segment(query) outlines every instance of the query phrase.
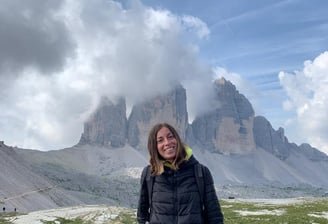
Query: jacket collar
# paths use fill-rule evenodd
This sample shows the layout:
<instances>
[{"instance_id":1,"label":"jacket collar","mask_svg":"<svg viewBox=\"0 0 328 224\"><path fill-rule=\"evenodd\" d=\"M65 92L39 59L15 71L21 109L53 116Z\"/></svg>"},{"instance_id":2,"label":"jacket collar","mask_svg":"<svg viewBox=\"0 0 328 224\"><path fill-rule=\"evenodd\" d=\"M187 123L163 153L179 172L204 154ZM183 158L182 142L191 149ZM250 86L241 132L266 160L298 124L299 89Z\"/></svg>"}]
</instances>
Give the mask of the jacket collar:
<instances>
[{"instance_id":1,"label":"jacket collar","mask_svg":"<svg viewBox=\"0 0 328 224\"><path fill-rule=\"evenodd\" d=\"M191 148L186 146L185 151L186 149L186 156L183 163L181 165L183 166L184 164L188 165L186 164L193 164L198 161L193 157L192 150ZM163 163L165 167L172 168L172 166L170 162L168 161L164 161Z\"/></svg>"}]
</instances>

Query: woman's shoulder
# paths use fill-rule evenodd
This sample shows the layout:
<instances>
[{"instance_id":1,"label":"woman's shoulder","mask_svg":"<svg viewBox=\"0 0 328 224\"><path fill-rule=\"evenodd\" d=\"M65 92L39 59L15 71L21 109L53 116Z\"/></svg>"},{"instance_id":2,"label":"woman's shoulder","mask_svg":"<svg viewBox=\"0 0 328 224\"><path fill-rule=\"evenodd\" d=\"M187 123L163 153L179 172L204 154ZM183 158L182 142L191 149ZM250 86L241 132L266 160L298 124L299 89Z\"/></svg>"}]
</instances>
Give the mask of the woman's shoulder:
<instances>
[{"instance_id":1,"label":"woman's shoulder","mask_svg":"<svg viewBox=\"0 0 328 224\"><path fill-rule=\"evenodd\" d=\"M201 171L203 175L207 180L207 178L212 176L210 169L207 167L208 166L201 163L197 163L196 165L195 163L196 169L197 170L199 170L200 173ZM198 168L197 167L198 165Z\"/></svg>"},{"instance_id":2,"label":"woman's shoulder","mask_svg":"<svg viewBox=\"0 0 328 224\"><path fill-rule=\"evenodd\" d=\"M197 161L197 164L196 162L195 166L199 166L203 169L205 170L209 170L207 166L207 165L204 164Z\"/></svg>"}]
</instances>

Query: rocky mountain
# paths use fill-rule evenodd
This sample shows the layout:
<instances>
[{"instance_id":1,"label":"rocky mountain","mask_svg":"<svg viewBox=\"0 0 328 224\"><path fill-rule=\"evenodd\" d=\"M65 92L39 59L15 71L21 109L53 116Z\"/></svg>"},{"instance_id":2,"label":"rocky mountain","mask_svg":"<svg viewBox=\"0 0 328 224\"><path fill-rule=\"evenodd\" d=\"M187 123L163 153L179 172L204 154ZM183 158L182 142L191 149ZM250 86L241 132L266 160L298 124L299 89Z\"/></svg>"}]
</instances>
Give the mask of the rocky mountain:
<instances>
[{"instance_id":1,"label":"rocky mountain","mask_svg":"<svg viewBox=\"0 0 328 224\"><path fill-rule=\"evenodd\" d=\"M312 147L308 144L302 144L299 146L293 143L290 143L284 133L284 128L279 128L276 132L272 127L269 121L265 118L261 116L257 116L254 120L254 139L257 146L258 147L265 150L270 153L282 160L286 160L292 153L299 153L305 156L310 160L315 161L328 161L326 154Z\"/></svg>"},{"instance_id":2,"label":"rocky mountain","mask_svg":"<svg viewBox=\"0 0 328 224\"><path fill-rule=\"evenodd\" d=\"M6 208L7 211L13 211L16 207L20 212L43 209L50 208L56 208L62 206L68 206L82 203L81 201L73 197L69 194L65 193L65 190L55 185L47 178L32 171L29 164L18 154L16 153L15 148L6 145L1 140L0 145L0 205Z\"/></svg>"},{"instance_id":3,"label":"rocky mountain","mask_svg":"<svg viewBox=\"0 0 328 224\"><path fill-rule=\"evenodd\" d=\"M147 158L146 147L147 138L150 128L157 122L168 122L177 128L182 137L193 149L203 163L207 164L211 169L216 171L214 177L221 184L269 185L273 183L278 186L299 185L319 187L328 187L328 178L322 178L328 170L328 156L307 144L297 145L289 142L282 128L274 130L268 120L261 116L255 116L252 105L245 96L241 94L231 82L223 78L213 81L213 92L215 97L210 110L195 117L191 124L188 123L188 118L186 89L181 85L175 86L170 92L153 98L134 106L130 115L127 119L126 134L126 144L138 150ZM93 120L95 124L103 122L100 120ZM102 142L95 143L102 146ZM83 142L89 144L96 142ZM223 159L230 162L221 161Z\"/></svg>"},{"instance_id":4,"label":"rocky mountain","mask_svg":"<svg viewBox=\"0 0 328 224\"><path fill-rule=\"evenodd\" d=\"M202 115L195 118L191 125L194 139L199 146L212 152L216 152L226 154L236 153L241 154L248 153L256 150L256 146L253 135L254 115L254 111L251 104L243 95L238 92L233 84L222 78L215 81L214 84L214 89L216 96L215 100L216 104L213 109Z\"/></svg>"},{"instance_id":5,"label":"rocky mountain","mask_svg":"<svg viewBox=\"0 0 328 224\"><path fill-rule=\"evenodd\" d=\"M126 107L125 100L122 98L118 99L118 102L115 104L107 99L106 97L103 97L100 103L98 108L91 116L88 121L85 122L84 127L84 131L82 135L79 144L95 144L104 146L121 147L125 145L127 136L127 128Z\"/></svg>"},{"instance_id":6,"label":"rocky mountain","mask_svg":"<svg viewBox=\"0 0 328 224\"><path fill-rule=\"evenodd\" d=\"M87 144L120 148L127 144L137 149L142 150L146 149L147 138L150 128L155 124L159 122L166 122L171 124L176 127L182 138L189 144L215 153L226 154L246 154L254 152L258 149L263 149L280 159L285 160L290 154L293 151L306 154L314 160L324 160L328 157L323 153L306 144L299 146L293 143L289 143L283 129L274 130L268 120L261 116L254 116L254 111L252 105L244 95L240 94L234 85L223 78L213 81L213 89L215 96L214 104L212 108L205 113L198 115L189 125L188 120L186 89L180 84L176 85L171 91L166 94L160 95L133 106L131 114L126 118L126 106L124 98L119 99L116 105L104 96L98 108L85 124L84 129L79 144L83 145Z\"/></svg>"},{"instance_id":7,"label":"rocky mountain","mask_svg":"<svg viewBox=\"0 0 328 224\"><path fill-rule=\"evenodd\" d=\"M113 103L107 98L103 96L98 108L84 124L84 132L83 132L79 143L80 145L91 144L100 146L123 147L126 143L137 149L145 149L147 144L147 138L150 128L155 124L159 122L167 122L175 126L183 138L185 137L185 133L188 126L188 117L186 101L186 91L181 85L177 85L172 91L167 94L158 96L148 101L133 106L131 113L128 120L126 116L126 106L124 98L120 98L117 103Z\"/></svg>"},{"instance_id":8,"label":"rocky mountain","mask_svg":"<svg viewBox=\"0 0 328 224\"><path fill-rule=\"evenodd\" d=\"M13 155L9 158L15 158L15 162L10 167L17 163L26 165L26 170L44 181L70 195L73 204L78 202L87 204L104 203L135 208L138 196L140 171L148 162L147 139L150 128L157 122L167 122L176 127L182 137L192 148L197 159L208 166L212 172L216 185L219 197L270 197L315 196L322 195L328 188L328 156L307 144L297 145L289 142L282 128L274 130L268 120L261 116L255 116L253 108L247 98L237 91L236 87L230 82L222 78L213 82L213 91L215 98L212 108L205 113L197 115L191 124L188 120L186 89L180 84L173 87L171 91L147 100L134 106L129 116L126 115L126 106L124 98L118 99L115 103L104 97L101 101L98 108L85 123L84 130L78 144L70 148L60 150L44 152L24 149L11 149ZM21 180L17 173L10 173L9 176L21 183L28 182L31 178ZM0 183L6 177L0 176Z\"/></svg>"},{"instance_id":9,"label":"rocky mountain","mask_svg":"<svg viewBox=\"0 0 328 224\"><path fill-rule=\"evenodd\" d=\"M154 98L134 106L128 120L128 126L127 130L128 136L128 143L133 147L140 149L147 149L147 142L148 134L152 126L157 123L162 122L166 122L174 125L182 138L185 138L187 127L188 129L188 116L186 100L186 91L181 85L177 85L172 91L167 94L157 96Z\"/></svg>"}]
</instances>

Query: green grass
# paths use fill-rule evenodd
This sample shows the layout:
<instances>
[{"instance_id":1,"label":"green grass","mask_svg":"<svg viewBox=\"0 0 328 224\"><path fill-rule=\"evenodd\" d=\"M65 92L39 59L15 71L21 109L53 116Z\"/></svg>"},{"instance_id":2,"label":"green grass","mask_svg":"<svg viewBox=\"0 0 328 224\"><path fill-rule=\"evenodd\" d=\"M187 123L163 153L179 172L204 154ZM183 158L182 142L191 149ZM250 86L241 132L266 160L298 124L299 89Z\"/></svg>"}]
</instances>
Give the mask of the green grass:
<instances>
[{"instance_id":1,"label":"green grass","mask_svg":"<svg viewBox=\"0 0 328 224\"><path fill-rule=\"evenodd\" d=\"M7 222L6 217L11 217L15 215L15 213L11 212L1 212L0 215L0 224L10 224L12 223L8 221Z\"/></svg>"},{"instance_id":2,"label":"green grass","mask_svg":"<svg viewBox=\"0 0 328 224\"><path fill-rule=\"evenodd\" d=\"M307 214L317 214L319 215L323 212L328 212L328 199L326 198L324 199L318 199L314 201L307 201L303 203L298 204L280 205L270 205L251 203L235 202L231 202L228 200L220 202L221 204L225 219L225 224L310 224L308 223L326 224L328 223L328 219L320 217L312 217ZM238 211L249 211L253 212L260 211L262 210L273 211L283 211L282 215L270 215L266 214L260 215L252 215L242 216Z\"/></svg>"},{"instance_id":3,"label":"green grass","mask_svg":"<svg viewBox=\"0 0 328 224\"><path fill-rule=\"evenodd\" d=\"M93 224L89 221L82 221L84 220L77 218L78 219L69 220L64 218L60 218L60 217L55 220L53 221L41 221L45 224L59 224L57 223L64 224Z\"/></svg>"},{"instance_id":4,"label":"green grass","mask_svg":"<svg viewBox=\"0 0 328 224\"><path fill-rule=\"evenodd\" d=\"M222 200L221 204L225 219L225 224L309 224L313 223L320 224L328 224L328 219L324 218L320 218L309 216L307 214L316 214L320 215L322 211L323 212L328 212L328 198L316 198L318 199L305 201L304 203L291 204L287 205L268 205L259 203L255 203L237 202L229 200ZM135 213L135 209L134 211L121 213L113 223L135 224L136 223ZM279 215L254 215L242 216L238 211L252 211L250 212L264 211L284 211Z\"/></svg>"},{"instance_id":5,"label":"green grass","mask_svg":"<svg viewBox=\"0 0 328 224\"><path fill-rule=\"evenodd\" d=\"M137 224L136 218L136 214L135 210L131 210L127 212L121 212L118 216L112 223L119 224Z\"/></svg>"},{"instance_id":6,"label":"green grass","mask_svg":"<svg viewBox=\"0 0 328 224\"><path fill-rule=\"evenodd\" d=\"M260 203L255 203L243 202L235 200L220 200L225 219L225 224L312 224L328 224L328 218L308 216L311 214L321 215L323 212L328 213L328 198L316 198L315 200L309 199L301 203L273 205L271 205ZM136 224L136 212L135 208L130 210L125 210L118 215L114 221L107 222L113 224ZM78 218L76 219L70 220L62 218L58 218L54 221L42 221L46 224L55 224L56 222L62 224L92 224L92 222L88 222ZM14 216L14 213L2 213L0 216L0 224L12 224L4 219L7 217ZM260 214L254 214L242 215L241 212L258 212L261 211L267 211ZM280 215L267 213L280 211Z\"/></svg>"}]
</instances>

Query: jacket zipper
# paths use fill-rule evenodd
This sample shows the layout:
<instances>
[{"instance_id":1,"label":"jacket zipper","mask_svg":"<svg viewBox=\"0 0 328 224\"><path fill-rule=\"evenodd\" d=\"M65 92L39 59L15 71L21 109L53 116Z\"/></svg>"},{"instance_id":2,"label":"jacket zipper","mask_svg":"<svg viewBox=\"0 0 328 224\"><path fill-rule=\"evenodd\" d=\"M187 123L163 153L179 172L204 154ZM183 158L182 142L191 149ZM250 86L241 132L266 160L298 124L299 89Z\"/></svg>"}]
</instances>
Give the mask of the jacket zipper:
<instances>
[{"instance_id":1,"label":"jacket zipper","mask_svg":"<svg viewBox=\"0 0 328 224\"><path fill-rule=\"evenodd\" d=\"M179 207L178 192L178 182L177 178L178 178L177 172L179 171L175 171L174 174L174 187L175 185L174 192L175 200L176 216L176 222L174 222L178 224L179 222Z\"/></svg>"}]
</instances>

